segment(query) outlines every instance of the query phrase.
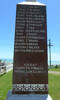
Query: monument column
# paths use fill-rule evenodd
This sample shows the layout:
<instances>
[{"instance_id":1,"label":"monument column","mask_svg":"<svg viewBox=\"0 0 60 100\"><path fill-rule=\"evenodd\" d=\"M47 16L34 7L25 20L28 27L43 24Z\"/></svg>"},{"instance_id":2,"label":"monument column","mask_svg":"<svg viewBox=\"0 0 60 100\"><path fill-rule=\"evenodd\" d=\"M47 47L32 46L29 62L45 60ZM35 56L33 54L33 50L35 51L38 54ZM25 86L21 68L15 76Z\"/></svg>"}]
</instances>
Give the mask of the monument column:
<instances>
[{"instance_id":1,"label":"monument column","mask_svg":"<svg viewBox=\"0 0 60 100\"><path fill-rule=\"evenodd\" d=\"M35 2L29 2L31 0L28 0L28 2L26 2L18 4L17 3L16 19L16 25L15 38L14 53L14 57L13 74L13 94L17 93L18 94L34 93L37 94L47 94L48 92L48 72L47 55L47 36L46 19L46 6L43 4L42 4Z\"/></svg>"}]
</instances>

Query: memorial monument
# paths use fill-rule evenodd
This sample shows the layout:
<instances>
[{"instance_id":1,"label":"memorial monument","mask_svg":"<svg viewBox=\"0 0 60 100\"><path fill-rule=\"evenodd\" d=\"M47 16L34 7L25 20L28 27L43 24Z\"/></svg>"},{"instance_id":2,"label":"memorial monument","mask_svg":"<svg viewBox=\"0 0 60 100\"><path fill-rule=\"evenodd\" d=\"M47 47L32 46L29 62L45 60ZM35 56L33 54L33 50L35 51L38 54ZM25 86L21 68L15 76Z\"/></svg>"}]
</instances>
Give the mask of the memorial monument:
<instances>
[{"instance_id":1,"label":"memorial monument","mask_svg":"<svg viewBox=\"0 0 60 100\"><path fill-rule=\"evenodd\" d=\"M37 100L35 99L42 100L51 100L51 99L48 95L48 70L47 53L47 26L46 9L46 5L43 4L35 1L35 0L31 1L33 0L26 0L26 2L24 2L17 4L16 13L16 19L15 34L14 51L14 55L13 72L13 87L12 92L9 92L7 98L7 100L18 100L22 99L27 100L31 99L33 100L33 99Z\"/></svg>"}]
</instances>

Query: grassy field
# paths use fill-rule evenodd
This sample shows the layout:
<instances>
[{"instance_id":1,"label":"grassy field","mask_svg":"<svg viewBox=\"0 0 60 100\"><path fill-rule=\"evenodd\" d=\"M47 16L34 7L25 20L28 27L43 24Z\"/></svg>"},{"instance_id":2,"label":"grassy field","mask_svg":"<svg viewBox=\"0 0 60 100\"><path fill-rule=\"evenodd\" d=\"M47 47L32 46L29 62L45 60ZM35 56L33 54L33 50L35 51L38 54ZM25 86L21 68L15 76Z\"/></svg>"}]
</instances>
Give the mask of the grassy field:
<instances>
[{"instance_id":1,"label":"grassy field","mask_svg":"<svg viewBox=\"0 0 60 100\"><path fill-rule=\"evenodd\" d=\"M53 99L54 100L60 100L60 75L51 74L50 73L48 78L49 80L49 93Z\"/></svg>"},{"instance_id":2,"label":"grassy field","mask_svg":"<svg viewBox=\"0 0 60 100\"><path fill-rule=\"evenodd\" d=\"M57 75L49 74L49 78L48 76L49 80L49 93L53 99L54 100L60 100L60 75ZM8 92L8 89L9 91L12 87L12 72L13 71L9 72L6 74L2 76L0 76L0 100L6 100L6 96Z\"/></svg>"},{"instance_id":3,"label":"grassy field","mask_svg":"<svg viewBox=\"0 0 60 100\"><path fill-rule=\"evenodd\" d=\"M6 100L6 96L8 92L8 89L9 91L12 87L12 71L11 71L6 74L2 76L0 76L0 100Z\"/></svg>"},{"instance_id":4,"label":"grassy field","mask_svg":"<svg viewBox=\"0 0 60 100\"><path fill-rule=\"evenodd\" d=\"M60 71L60 68L52 68L54 69L49 69L49 71Z\"/></svg>"}]
</instances>

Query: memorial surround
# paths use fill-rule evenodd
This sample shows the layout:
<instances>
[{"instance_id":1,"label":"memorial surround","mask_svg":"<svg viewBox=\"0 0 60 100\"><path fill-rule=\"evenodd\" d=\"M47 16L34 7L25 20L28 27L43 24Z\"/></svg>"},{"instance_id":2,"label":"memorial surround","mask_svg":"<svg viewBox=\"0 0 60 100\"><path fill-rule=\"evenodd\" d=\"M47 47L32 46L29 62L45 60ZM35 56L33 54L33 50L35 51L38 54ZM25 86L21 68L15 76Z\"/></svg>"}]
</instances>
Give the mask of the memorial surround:
<instances>
[{"instance_id":1,"label":"memorial surround","mask_svg":"<svg viewBox=\"0 0 60 100\"><path fill-rule=\"evenodd\" d=\"M46 5L45 5L41 3L35 1L37 0L32 0L32 3L31 0L26 0L26 2L24 2L17 4L16 9L16 18L15 33L14 50L14 54L13 71L13 89L9 91L8 90L7 100L52 100L52 99L48 94L48 71L47 54L47 24L46 9Z\"/></svg>"}]
</instances>

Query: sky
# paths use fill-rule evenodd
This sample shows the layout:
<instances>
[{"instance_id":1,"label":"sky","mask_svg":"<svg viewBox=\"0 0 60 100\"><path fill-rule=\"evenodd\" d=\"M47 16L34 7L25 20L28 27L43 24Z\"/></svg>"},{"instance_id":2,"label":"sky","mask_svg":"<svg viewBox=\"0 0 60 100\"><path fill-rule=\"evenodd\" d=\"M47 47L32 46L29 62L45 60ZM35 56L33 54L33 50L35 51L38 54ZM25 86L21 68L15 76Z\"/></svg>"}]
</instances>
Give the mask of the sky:
<instances>
[{"instance_id":1,"label":"sky","mask_svg":"<svg viewBox=\"0 0 60 100\"><path fill-rule=\"evenodd\" d=\"M4 59L9 58L9 59L13 58L14 52L14 43L15 27L16 11L16 4L21 2L25 0L0 0L0 58L6 58ZM44 3L46 4L47 8L47 33L48 37L47 42L50 38L51 39L51 43L54 45L51 47L52 55L52 60L56 61L60 61L60 0L56 1L58 0L38 0L39 2ZM49 60L49 57L48 58Z\"/></svg>"}]
</instances>

